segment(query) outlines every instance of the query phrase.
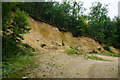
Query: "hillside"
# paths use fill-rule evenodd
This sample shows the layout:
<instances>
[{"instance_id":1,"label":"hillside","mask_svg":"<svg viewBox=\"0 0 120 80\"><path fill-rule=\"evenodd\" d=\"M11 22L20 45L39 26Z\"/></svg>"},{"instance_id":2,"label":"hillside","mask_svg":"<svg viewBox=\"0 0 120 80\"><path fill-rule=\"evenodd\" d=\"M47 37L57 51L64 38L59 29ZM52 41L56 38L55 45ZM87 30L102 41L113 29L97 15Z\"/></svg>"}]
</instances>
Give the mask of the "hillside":
<instances>
[{"instance_id":1,"label":"hillside","mask_svg":"<svg viewBox=\"0 0 120 80\"><path fill-rule=\"evenodd\" d=\"M30 33L26 34L24 34L24 41L22 42L27 43L34 48L38 50L64 50L66 48L70 48L70 46L73 46L74 48L77 47L79 47L77 48L84 52L90 52L97 51L99 53L105 53L103 52L107 53L107 51L103 49L103 47L105 44L100 45L98 42L91 38L85 37L84 36L78 37L73 37L71 33L69 32L60 32L59 29L46 23L42 22L36 21L30 17L29 18L28 20L31 26L30 26L31 28ZM118 50L111 46L110 48L113 52L118 53L119 53ZM45 49L41 48L41 44L46 44L46 48L45 46L44 48ZM62 46L62 40L64 40L65 46ZM98 48L101 48L101 51L98 51Z\"/></svg>"},{"instance_id":2,"label":"hillside","mask_svg":"<svg viewBox=\"0 0 120 80\"><path fill-rule=\"evenodd\" d=\"M16 3L10 2L2 2L2 31L0 31L0 35L2 36L2 67L1 65L2 71L2 78L31 78L118 78L119 74L118 73L118 60L120 51L118 50L120 47L120 17L115 17L113 21L108 15L108 11L107 6L99 2L95 2L91 7L88 15L84 15L84 10L83 3L80 3L71 1L70 3L68 2L61 3L57 2L29 2L25 2L21 3L15 2Z\"/></svg>"},{"instance_id":3,"label":"hillside","mask_svg":"<svg viewBox=\"0 0 120 80\"><path fill-rule=\"evenodd\" d=\"M61 32L55 27L45 23L36 21L30 17L29 18L28 20L30 24L32 29L31 29L30 33L24 35L24 40L23 42L28 44L34 48L36 49L38 54L32 58L35 60L35 64L37 64L37 67L31 70L31 69L26 72L27 75L26 76L30 78L36 78L34 77L41 78L117 78L118 76L118 59L117 57L113 57L100 55L94 55L103 59L103 61L88 59L87 60L82 57L75 55L70 56L65 53L64 54L64 50L70 48L70 46L76 47L77 45L78 47L78 49L84 52L91 52L96 51L99 53L106 52L106 53L108 52L101 47L106 44L104 44L100 45L98 42L93 39L86 37L83 36L79 37L73 37L71 33L69 32ZM111 50L114 52L118 53L118 50L111 46ZM62 40L64 40L65 44L65 46L62 46ZM45 44L47 45L43 48L42 49L41 44ZM101 51L98 51L98 48L101 48Z\"/></svg>"}]
</instances>

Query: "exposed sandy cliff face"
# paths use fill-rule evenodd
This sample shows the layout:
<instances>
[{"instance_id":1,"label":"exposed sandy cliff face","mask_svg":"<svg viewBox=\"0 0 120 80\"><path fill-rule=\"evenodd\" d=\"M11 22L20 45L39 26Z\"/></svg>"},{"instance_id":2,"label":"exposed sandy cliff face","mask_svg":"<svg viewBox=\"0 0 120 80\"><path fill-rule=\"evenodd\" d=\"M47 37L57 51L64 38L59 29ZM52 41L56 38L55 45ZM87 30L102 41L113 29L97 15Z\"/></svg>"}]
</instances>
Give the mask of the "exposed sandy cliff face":
<instances>
[{"instance_id":1,"label":"exposed sandy cliff face","mask_svg":"<svg viewBox=\"0 0 120 80\"><path fill-rule=\"evenodd\" d=\"M58 28L55 27L50 25L43 22L40 22L36 21L30 17L29 18L28 20L31 26L31 30L30 33L28 33L24 35L23 34L24 39L23 42L26 43L27 43L34 48L40 50L50 50L54 49L58 50L68 48L71 46L75 47L79 47L77 48L80 49L85 52L91 52L95 51L100 52L108 52L104 50L100 44L93 39L87 37L81 36L83 37L72 37L72 34L69 32L60 32ZM42 48L41 49L41 44L46 44L46 47ZM118 53L118 52L115 48L111 47L114 52ZM62 46L62 40L64 40L65 44L65 46ZM97 48L101 48L101 51L98 51Z\"/></svg>"}]
</instances>

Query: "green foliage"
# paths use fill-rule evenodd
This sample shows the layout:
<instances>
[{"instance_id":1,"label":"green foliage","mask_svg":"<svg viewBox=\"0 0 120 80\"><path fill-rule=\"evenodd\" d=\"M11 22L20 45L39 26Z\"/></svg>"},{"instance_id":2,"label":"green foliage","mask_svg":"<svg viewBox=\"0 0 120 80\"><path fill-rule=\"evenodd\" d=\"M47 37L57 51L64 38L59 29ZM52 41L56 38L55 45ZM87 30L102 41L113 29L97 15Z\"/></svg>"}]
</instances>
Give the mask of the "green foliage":
<instances>
[{"instance_id":1,"label":"green foliage","mask_svg":"<svg viewBox=\"0 0 120 80\"><path fill-rule=\"evenodd\" d=\"M98 60L105 60L103 59L98 57L91 55L93 56L88 56L89 59Z\"/></svg>"},{"instance_id":2,"label":"green foliage","mask_svg":"<svg viewBox=\"0 0 120 80\"><path fill-rule=\"evenodd\" d=\"M101 48L96 48L100 51L101 51Z\"/></svg>"},{"instance_id":3,"label":"green foliage","mask_svg":"<svg viewBox=\"0 0 120 80\"><path fill-rule=\"evenodd\" d=\"M96 53L99 55L111 56L115 57L119 57L119 53L115 53L112 52L108 53ZM94 54L93 52L92 54ZM90 54L91 54L91 53L90 52Z\"/></svg>"},{"instance_id":4,"label":"green foliage","mask_svg":"<svg viewBox=\"0 0 120 80\"><path fill-rule=\"evenodd\" d=\"M112 52L109 47L111 45L108 44L103 47L103 48L109 52Z\"/></svg>"},{"instance_id":5,"label":"green foliage","mask_svg":"<svg viewBox=\"0 0 120 80\"><path fill-rule=\"evenodd\" d=\"M27 45L29 44L24 43L21 45L27 48L31 48L31 46Z\"/></svg>"},{"instance_id":6,"label":"green foliage","mask_svg":"<svg viewBox=\"0 0 120 80\"><path fill-rule=\"evenodd\" d=\"M27 26L29 26L27 19L27 15L23 12L25 11L20 11L19 8L16 7L17 3L18 4L20 3L12 2L3 2L2 5L2 32L3 30L2 35L3 33L2 38L3 41L2 42L3 47L2 45L2 71L3 75L2 73L3 78L5 77L9 78L7 77L18 77L16 78L24 76L25 72L24 71L22 71L26 69L24 68L31 67L33 64L32 60L29 59L29 57L35 55L29 51L29 49L23 49L19 47L23 44L21 44L21 40L23 40L22 34L28 33L27 32L31 29ZM31 47L26 45L27 48L29 47Z\"/></svg>"},{"instance_id":7,"label":"green foliage","mask_svg":"<svg viewBox=\"0 0 120 80\"><path fill-rule=\"evenodd\" d=\"M119 53L103 53L98 55L103 55L110 56L119 57Z\"/></svg>"},{"instance_id":8,"label":"green foliage","mask_svg":"<svg viewBox=\"0 0 120 80\"><path fill-rule=\"evenodd\" d=\"M89 32L88 34L92 37L98 40L103 41L105 36L104 33L104 27L108 24L105 24L107 20L109 20L109 17L108 19L107 15L108 12L106 6L108 5L102 6L103 5L99 2L97 2L93 4L92 5L91 9L90 7L91 11L89 14L89 24L88 22L89 26L88 28Z\"/></svg>"},{"instance_id":9,"label":"green foliage","mask_svg":"<svg viewBox=\"0 0 120 80\"><path fill-rule=\"evenodd\" d=\"M18 4L18 5L22 11L23 10L29 14L32 17L36 20L43 21L59 28L59 30L64 31L68 31L72 32L72 33L74 37L83 36L87 36L93 38L101 43L111 44L112 45L118 48L120 47L120 19L116 17L114 20L111 20L109 16L108 18L108 11L107 6L109 5L103 5L102 3L98 2L93 3L90 9L91 10L88 16L83 13L85 10L86 9L82 7L83 5L83 3L79 3L71 1L70 3L69 1L67 2L60 3L56 2L36 2L38 3L32 2L26 2L22 4Z\"/></svg>"},{"instance_id":10,"label":"green foliage","mask_svg":"<svg viewBox=\"0 0 120 80\"><path fill-rule=\"evenodd\" d=\"M27 3L29 2L25 3L21 5L19 5L20 8L25 11L33 17L33 18L37 20L46 22L55 26L59 28L60 30L65 31L70 31L72 32L74 36L76 36L84 34L84 26L85 28L87 24L86 23L84 19L83 18L83 14L84 8L82 6L83 4L82 3L72 2L65 2L61 3L55 2L42 2L42 3L40 2L34 3L35 2L31 3ZM71 5L72 4L74 5Z\"/></svg>"},{"instance_id":11,"label":"green foliage","mask_svg":"<svg viewBox=\"0 0 120 80\"><path fill-rule=\"evenodd\" d=\"M78 51L74 49L67 49L63 52L65 53L70 54L78 54Z\"/></svg>"},{"instance_id":12,"label":"green foliage","mask_svg":"<svg viewBox=\"0 0 120 80\"><path fill-rule=\"evenodd\" d=\"M9 58L4 58L2 62L2 74L3 78L11 78L9 77L15 78L19 78L23 77L26 73L26 69L35 67L33 65L33 61L30 56L33 56L33 52L32 54L31 52L27 50L23 50L23 51L25 55L21 55L13 56Z\"/></svg>"},{"instance_id":13,"label":"green foliage","mask_svg":"<svg viewBox=\"0 0 120 80\"><path fill-rule=\"evenodd\" d=\"M114 18L113 23L115 23L113 26L117 29L114 31L116 31L114 36L115 36L113 40L112 38L112 42L115 47L118 48L120 47L120 18L119 17L115 17L115 20Z\"/></svg>"},{"instance_id":14,"label":"green foliage","mask_svg":"<svg viewBox=\"0 0 120 80\"><path fill-rule=\"evenodd\" d=\"M29 50L34 52L36 50L33 48L29 45L25 43L22 43L22 46Z\"/></svg>"},{"instance_id":15,"label":"green foliage","mask_svg":"<svg viewBox=\"0 0 120 80\"><path fill-rule=\"evenodd\" d=\"M97 51L93 51L93 53L97 54L98 52Z\"/></svg>"},{"instance_id":16,"label":"green foliage","mask_svg":"<svg viewBox=\"0 0 120 80\"><path fill-rule=\"evenodd\" d=\"M46 46L46 44L41 44L41 46L42 48Z\"/></svg>"},{"instance_id":17,"label":"green foliage","mask_svg":"<svg viewBox=\"0 0 120 80\"><path fill-rule=\"evenodd\" d=\"M117 28L117 23L116 25L117 21L119 25L119 23L118 19L116 19L112 21L110 19L107 15L108 13L107 6L109 5L105 5L103 6L100 2L96 2L92 4L91 11L89 14L88 19L88 27L86 29L86 33L88 34L84 34L95 39L96 40L98 40L100 42L113 45L113 46L118 47L119 45L118 38L119 34L117 31L119 31L119 28ZM116 34L117 32L118 34Z\"/></svg>"},{"instance_id":18,"label":"green foliage","mask_svg":"<svg viewBox=\"0 0 120 80\"><path fill-rule=\"evenodd\" d=\"M30 51L25 49L23 50L21 49L19 53L18 52L17 56L20 55L26 55L31 56L36 55Z\"/></svg>"},{"instance_id":19,"label":"green foliage","mask_svg":"<svg viewBox=\"0 0 120 80\"><path fill-rule=\"evenodd\" d=\"M72 45L69 47L72 49L74 49Z\"/></svg>"},{"instance_id":20,"label":"green foliage","mask_svg":"<svg viewBox=\"0 0 120 80\"><path fill-rule=\"evenodd\" d=\"M17 3L15 2L2 2L2 16L3 18L7 16L8 16L10 11L15 8Z\"/></svg>"},{"instance_id":21,"label":"green foliage","mask_svg":"<svg viewBox=\"0 0 120 80\"><path fill-rule=\"evenodd\" d=\"M62 40L62 46L65 46L65 43L63 39Z\"/></svg>"},{"instance_id":22,"label":"green foliage","mask_svg":"<svg viewBox=\"0 0 120 80\"><path fill-rule=\"evenodd\" d=\"M9 57L13 55L16 55L19 50L20 50L18 46L19 45L21 44L21 40L23 40L23 37L20 35L23 34L27 33L30 29L28 26L27 15L23 12L25 11L20 11L17 7L15 10L16 3L17 4L19 3L6 2L2 4L3 8L2 6L3 14L5 15L2 15L2 26L3 34L2 38L3 42L2 41L3 47L2 45L3 52L2 50L3 56L7 56ZM12 13L10 11L12 10L15 9L14 12L14 14L10 14ZM5 9L7 10L4 10Z\"/></svg>"}]
</instances>

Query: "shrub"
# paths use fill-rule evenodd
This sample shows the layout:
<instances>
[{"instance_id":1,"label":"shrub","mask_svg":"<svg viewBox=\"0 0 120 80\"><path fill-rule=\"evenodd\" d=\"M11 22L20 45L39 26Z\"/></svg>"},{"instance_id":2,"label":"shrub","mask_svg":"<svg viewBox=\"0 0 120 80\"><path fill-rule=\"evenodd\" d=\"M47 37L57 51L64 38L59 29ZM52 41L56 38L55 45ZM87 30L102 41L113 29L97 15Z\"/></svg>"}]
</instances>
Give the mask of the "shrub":
<instances>
[{"instance_id":1,"label":"shrub","mask_svg":"<svg viewBox=\"0 0 120 80\"><path fill-rule=\"evenodd\" d=\"M65 43L63 39L62 40L62 46L65 46Z\"/></svg>"},{"instance_id":2,"label":"shrub","mask_svg":"<svg viewBox=\"0 0 120 80\"><path fill-rule=\"evenodd\" d=\"M23 43L22 46L28 49L29 49L29 50L34 52L36 50L29 45L25 43Z\"/></svg>"},{"instance_id":3,"label":"shrub","mask_svg":"<svg viewBox=\"0 0 120 80\"><path fill-rule=\"evenodd\" d=\"M78 51L74 49L67 49L63 52L65 53L70 54L78 54Z\"/></svg>"},{"instance_id":4,"label":"shrub","mask_svg":"<svg viewBox=\"0 0 120 80\"><path fill-rule=\"evenodd\" d=\"M93 56L88 56L89 59L98 60L102 60L104 59L91 55Z\"/></svg>"},{"instance_id":5,"label":"shrub","mask_svg":"<svg viewBox=\"0 0 120 80\"><path fill-rule=\"evenodd\" d=\"M41 44L42 49L45 45L46 47L46 44Z\"/></svg>"},{"instance_id":6,"label":"shrub","mask_svg":"<svg viewBox=\"0 0 120 80\"><path fill-rule=\"evenodd\" d=\"M71 44L70 48L73 49L73 46Z\"/></svg>"},{"instance_id":7,"label":"shrub","mask_svg":"<svg viewBox=\"0 0 120 80\"><path fill-rule=\"evenodd\" d=\"M98 52L94 50L93 53L97 54Z\"/></svg>"},{"instance_id":8,"label":"shrub","mask_svg":"<svg viewBox=\"0 0 120 80\"><path fill-rule=\"evenodd\" d=\"M24 50L25 55L31 56L35 55L35 54L27 50Z\"/></svg>"},{"instance_id":9,"label":"shrub","mask_svg":"<svg viewBox=\"0 0 120 80\"><path fill-rule=\"evenodd\" d=\"M100 51L101 51L101 48L96 48Z\"/></svg>"},{"instance_id":10,"label":"shrub","mask_svg":"<svg viewBox=\"0 0 120 80\"><path fill-rule=\"evenodd\" d=\"M34 62L32 58L29 56L33 56L35 54L31 52L30 51L21 49L20 51L22 52L17 54L19 55L14 55L8 58L4 57L6 56L3 57L2 66L2 77L5 78L10 78L8 77L12 78L10 77L15 78L19 78L25 75L26 75L26 69L29 68L29 69L33 68L35 64L32 62ZM24 53L24 55L22 54L20 53Z\"/></svg>"},{"instance_id":11,"label":"shrub","mask_svg":"<svg viewBox=\"0 0 120 80\"><path fill-rule=\"evenodd\" d=\"M103 48L109 52L112 52L109 47L109 44L108 44L103 47Z\"/></svg>"},{"instance_id":12,"label":"shrub","mask_svg":"<svg viewBox=\"0 0 120 80\"><path fill-rule=\"evenodd\" d=\"M31 46L27 45L29 44L24 43L21 45L27 48L31 48Z\"/></svg>"}]
</instances>

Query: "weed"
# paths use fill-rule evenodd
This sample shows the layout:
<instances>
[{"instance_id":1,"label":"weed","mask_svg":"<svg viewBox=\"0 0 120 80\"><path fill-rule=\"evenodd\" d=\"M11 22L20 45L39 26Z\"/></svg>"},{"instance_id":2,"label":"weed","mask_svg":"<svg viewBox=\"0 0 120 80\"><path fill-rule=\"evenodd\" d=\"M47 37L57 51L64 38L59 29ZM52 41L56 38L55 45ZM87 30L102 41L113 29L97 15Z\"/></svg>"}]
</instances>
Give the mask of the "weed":
<instances>
[{"instance_id":1,"label":"weed","mask_svg":"<svg viewBox=\"0 0 120 80\"><path fill-rule=\"evenodd\" d=\"M63 72L59 73L62 74L63 74Z\"/></svg>"},{"instance_id":2,"label":"weed","mask_svg":"<svg viewBox=\"0 0 120 80\"><path fill-rule=\"evenodd\" d=\"M65 46L65 43L63 39L62 40L62 46Z\"/></svg>"},{"instance_id":3,"label":"weed","mask_svg":"<svg viewBox=\"0 0 120 80\"><path fill-rule=\"evenodd\" d=\"M99 52L100 50L101 52L101 48L97 48Z\"/></svg>"},{"instance_id":4,"label":"weed","mask_svg":"<svg viewBox=\"0 0 120 80\"><path fill-rule=\"evenodd\" d=\"M98 60L105 60L103 59L98 57L91 55L93 56L88 56L89 59Z\"/></svg>"},{"instance_id":5,"label":"weed","mask_svg":"<svg viewBox=\"0 0 120 80\"><path fill-rule=\"evenodd\" d=\"M2 74L3 78L18 78L24 76L26 74L26 70L29 68L30 68L34 67L33 62L33 61L30 56L33 56L34 54L27 50L23 50L24 54L25 55L18 54L20 55L12 55L14 56L7 58L9 57L4 58L6 57L3 58L4 61L2 63Z\"/></svg>"},{"instance_id":6,"label":"weed","mask_svg":"<svg viewBox=\"0 0 120 80\"><path fill-rule=\"evenodd\" d=\"M112 54L112 52L109 47L111 45L109 44L108 44L103 47L103 48L109 52L111 52Z\"/></svg>"},{"instance_id":7,"label":"weed","mask_svg":"<svg viewBox=\"0 0 120 80\"><path fill-rule=\"evenodd\" d=\"M31 47L31 46L25 43L24 43L21 45L27 49L29 49L29 50L34 52L35 50L35 49Z\"/></svg>"},{"instance_id":8,"label":"weed","mask_svg":"<svg viewBox=\"0 0 120 80\"><path fill-rule=\"evenodd\" d=\"M41 46L42 48L46 46L46 44L41 44Z\"/></svg>"},{"instance_id":9,"label":"weed","mask_svg":"<svg viewBox=\"0 0 120 80\"><path fill-rule=\"evenodd\" d=\"M103 55L110 56L119 57L119 54L117 53L103 53L98 55Z\"/></svg>"},{"instance_id":10,"label":"weed","mask_svg":"<svg viewBox=\"0 0 120 80\"><path fill-rule=\"evenodd\" d=\"M97 54L98 52L94 50L93 53Z\"/></svg>"},{"instance_id":11,"label":"weed","mask_svg":"<svg viewBox=\"0 0 120 80\"><path fill-rule=\"evenodd\" d=\"M71 44L70 48L73 49L73 46Z\"/></svg>"},{"instance_id":12,"label":"weed","mask_svg":"<svg viewBox=\"0 0 120 80\"><path fill-rule=\"evenodd\" d=\"M65 53L70 54L78 54L78 51L74 49L67 49L63 52Z\"/></svg>"},{"instance_id":13,"label":"weed","mask_svg":"<svg viewBox=\"0 0 120 80\"><path fill-rule=\"evenodd\" d=\"M111 56L115 57L119 57L119 54L117 53L96 53L99 55ZM91 52L90 54L92 54Z\"/></svg>"},{"instance_id":14,"label":"weed","mask_svg":"<svg viewBox=\"0 0 120 80\"><path fill-rule=\"evenodd\" d=\"M25 43L24 43L21 45L27 48L31 48L31 46Z\"/></svg>"}]
</instances>

